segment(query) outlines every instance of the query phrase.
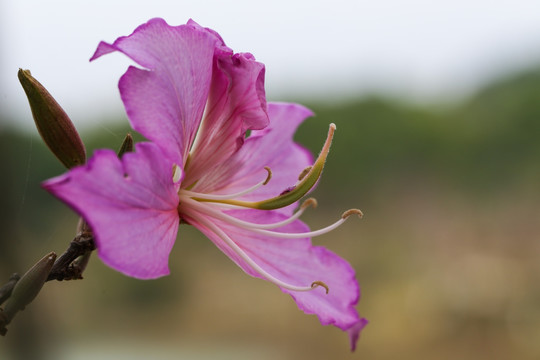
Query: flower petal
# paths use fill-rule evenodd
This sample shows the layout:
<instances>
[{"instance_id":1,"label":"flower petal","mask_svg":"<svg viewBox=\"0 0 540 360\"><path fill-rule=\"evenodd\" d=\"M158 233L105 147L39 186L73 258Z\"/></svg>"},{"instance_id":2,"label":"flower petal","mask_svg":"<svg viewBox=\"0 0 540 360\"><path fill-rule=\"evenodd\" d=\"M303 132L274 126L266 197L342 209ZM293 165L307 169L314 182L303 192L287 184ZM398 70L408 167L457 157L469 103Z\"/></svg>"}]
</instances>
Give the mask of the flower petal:
<instances>
[{"instance_id":1,"label":"flower petal","mask_svg":"<svg viewBox=\"0 0 540 360\"><path fill-rule=\"evenodd\" d=\"M98 150L86 165L75 168L63 175L46 181L42 186L70 206L86 220L94 232L99 257L109 266L127 275L138 278L154 278L168 274L168 257L176 238L179 222L179 218L176 208L178 204L178 196L173 182L172 165L163 160L163 154L155 144L143 143L136 146L136 152L124 154L121 160L111 150Z\"/></svg>"},{"instance_id":2,"label":"flower petal","mask_svg":"<svg viewBox=\"0 0 540 360\"><path fill-rule=\"evenodd\" d=\"M161 19L153 19L138 27L130 36L119 38L112 44L101 42L91 60L113 51L120 51L146 69L130 67L120 80L119 87L127 113L133 128L160 146L165 153L178 164L183 166L201 120L210 88L214 50L221 40L214 34L191 24L172 27Z\"/></svg>"},{"instance_id":3,"label":"flower petal","mask_svg":"<svg viewBox=\"0 0 540 360\"><path fill-rule=\"evenodd\" d=\"M196 142L191 152L189 165L186 170L188 175L187 184L193 183L216 165L227 159L241 147L244 142L246 130L261 129L267 126L269 121L266 109L266 103L264 87L264 65L255 61L251 54L232 54L230 51L217 51L214 61L212 81L208 102L204 118L198 133Z\"/></svg>"},{"instance_id":4,"label":"flower petal","mask_svg":"<svg viewBox=\"0 0 540 360\"><path fill-rule=\"evenodd\" d=\"M257 234L245 229L233 226L217 220L211 219L214 224L220 228L253 260L269 274L292 285L299 286L309 286L315 281L322 281L330 287L327 295L323 287L305 292L297 292L282 288L283 291L291 295L300 309L309 314L316 314L323 325L333 324L343 330L348 330L357 324L360 320L355 307L359 299L359 289L355 276L355 272L347 262L332 252L322 247L312 245L309 238L297 239L283 239ZM208 237L228 256L247 273L256 277L264 278L247 263L235 252L211 229L197 222L196 217L203 214L197 214L189 221ZM286 216L275 211L243 210L227 211L227 213L238 218L256 223L267 223L281 221ZM309 230L305 224L298 220L278 230L284 232L305 232Z\"/></svg>"},{"instance_id":5,"label":"flower petal","mask_svg":"<svg viewBox=\"0 0 540 360\"><path fill-rule=\"evenodd\" d=\"M356 345L359 339L360 333L367 324L369 323L367 319L363 318L360 319L360 320L353 325L348 329L346 330L349 336L350 340L350 345L351 351L355 352L356 346Z\"/></svg>"},{"instance_id":6,"label":"flower petal","mask_svg":"<svg viewBox=\"0 0 540 360\"><path fill-rule=\"evenodd\" d=\"M293 136L297 128L305 119L313 114L309 109L297 104L275 103L268 103L268 112L270 119L270 125L262 130L254 130L239 151L228 160L203 177L192 190L202 192L229 193L235 193L247 188L263 180L267 174L263 167L268 166L272 171L272 178L268 184L243 197L247 200L259 200L269 198L279 194L296 183L302 170L313 164L313 158L310 152L293 141ZM294 209L294 205L287 209L288 214Z\"/></svg>"}]
</instances>

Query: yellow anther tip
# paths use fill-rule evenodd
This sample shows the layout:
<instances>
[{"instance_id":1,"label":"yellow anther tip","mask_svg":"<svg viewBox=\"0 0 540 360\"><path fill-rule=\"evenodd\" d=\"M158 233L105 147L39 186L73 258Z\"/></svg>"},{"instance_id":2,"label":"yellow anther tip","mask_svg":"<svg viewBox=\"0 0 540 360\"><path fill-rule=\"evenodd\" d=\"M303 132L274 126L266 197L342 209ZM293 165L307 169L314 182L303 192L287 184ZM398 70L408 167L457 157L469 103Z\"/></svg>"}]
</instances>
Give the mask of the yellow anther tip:
<instances>
[{"instance_id":1,"label":"yellow anther tip","mask_svg":"<svg viewBox=\"0 0 540 360\"><path fill-rule=\"evenodd\" d=\"M308 198L302 203L301 208L304 209L311 206L311 207L316 208L318 205L318 203L316 199L314 198Z\"/></svg>"},{"instance_id":2,"label":"yellow anther tip","mask_svg":"<svg viewBox=\"0 0 540 360\"><path fill-rule=\"evenodd\" d=\"M268 174L266 179L263 183L263 185L269 184L267 183L271 180L272 176L272 172L270 168L266 166L266 167L263 168L268 172Z\"/></svg>"},{"instance_id":3,"label":"yellow anther tip","mask_svg":"<svg viewBox=\"0 0 540 360\"><path fill-rule=\"evenodd\" d=\"M326 294L330 293L329 292L329 287L324 282L320 281L315 281L311 284L311 288L314 289L319 286L323 286L321 287L325 288Z\"/></svg>"},{"instance_id":4,"label":"yellow anther tip","mask_svg":"<svg viewBox=\"0 0 540 360\"><path fill-rule=\"evenodd\" d=\"M311 171L312 167L313 166L309 166L304 169L303 169L298 178L299 182L300 181Z\"/></svg>"},{"instance_id":5,"label":"yellow anther tip","mask_svg":"<svg viewBox=\"0 0 540 360\"><path fill-rule=\"evenodd\" d=\"M349 209L342 214L342 218L345 219L352 215L356 214L357 215L361 218L363 217L363 214L361 210L357 209Z\"/></svg>"}]
</instances>

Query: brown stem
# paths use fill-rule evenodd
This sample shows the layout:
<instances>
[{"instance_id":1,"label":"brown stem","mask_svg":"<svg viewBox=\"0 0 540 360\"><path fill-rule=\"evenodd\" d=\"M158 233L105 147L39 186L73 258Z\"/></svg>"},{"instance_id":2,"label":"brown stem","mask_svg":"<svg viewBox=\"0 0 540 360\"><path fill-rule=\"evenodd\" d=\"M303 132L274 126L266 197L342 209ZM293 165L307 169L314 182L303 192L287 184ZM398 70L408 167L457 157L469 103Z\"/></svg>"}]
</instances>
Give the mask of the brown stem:
<instances>
[{"instance_id":1,"label":"brown stem","mask_svg":"<svg viewBox=\"0 0 540 360\"><path fill-rule=\"evenodd\" d=\"M95 246L92 233L83 232L77 235L71 243L67 250L57 259L46 281L55 280L61 281L64 280L69 280L82 279L82 272L85 270L73 262L78 258L96 249Z\"/></svg>"}]
</instances>

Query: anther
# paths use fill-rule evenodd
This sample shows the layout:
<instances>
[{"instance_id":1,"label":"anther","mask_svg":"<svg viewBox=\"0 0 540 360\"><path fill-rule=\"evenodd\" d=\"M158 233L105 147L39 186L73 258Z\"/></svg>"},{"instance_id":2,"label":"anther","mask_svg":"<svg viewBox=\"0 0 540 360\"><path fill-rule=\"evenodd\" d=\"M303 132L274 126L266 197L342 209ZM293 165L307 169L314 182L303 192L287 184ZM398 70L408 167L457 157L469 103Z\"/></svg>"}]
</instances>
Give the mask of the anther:
<instances>
[{"instance_id":1,"label":"anther","mask_svg":"<svg viewBox=\"0 0 540 360\"><path fill-rule=\"evenodd\" d=\"M299 174L298 181L300 181L309 173L312 168L312 166L309 166L302 170L303 171Z\"/></svg>"},{"instance_id":2,"label":"anther","mask_svg":"<svg viewBox=\"0 0 540 360\"><path fill-rule=\"evenodd\" d=\"M315 209L318 205L317 200L314 198L308 198L302 203L300 207L301 209L305 209L311 206L312 207Z\"/></svg>"},{"instance_id":3,"label":"anther","mask_svg":"<svg viewBox=\"0 0 540 360\"><path fill-rule=\"evenodd\" d=\"M266 166L264 168L268 173L266 180L262 183L262 185L266 185L270 181L272 176L272 172L270 168Z\"/></svg>"},{"instance_id":4,"label":"anther","mask_svg":"<svg viewBox=\"0 0 540 360\"><path fill-rule=\"evenodd\" d=\"M342 214L342 219L346 219L350 216L355 214L359 216L359 218L362 218L363 216L363 214L361 210L357 209L350 209L346 211Z\"/></svg>"},{"instance_id":5,"label":"anther","mask_svg":"<svg viewBox=\"0 0 540 360\"><path fill-rule=\"evenodd\" d=\"M329 287L324 282L320 281L315 281L311 284L311 288L313 289L319 286L321 286L325 288L327 295L329 292Z\"/></svg>"}]
</instances>

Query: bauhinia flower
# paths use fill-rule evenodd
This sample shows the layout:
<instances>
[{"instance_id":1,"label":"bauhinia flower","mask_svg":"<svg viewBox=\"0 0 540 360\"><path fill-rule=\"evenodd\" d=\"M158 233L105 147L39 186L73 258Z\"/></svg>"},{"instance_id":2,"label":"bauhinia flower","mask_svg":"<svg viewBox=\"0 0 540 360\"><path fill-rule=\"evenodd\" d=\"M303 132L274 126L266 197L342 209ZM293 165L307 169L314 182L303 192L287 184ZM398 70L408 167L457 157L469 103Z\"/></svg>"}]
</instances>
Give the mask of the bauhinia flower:
<instances>
[{"instance_id":1,"label":"bauhinia flower","mask_svg":"<svg viewBox=\"0 0 540 360\"><path fill-rule=\"evenodd\" d=\"M154 19L137 28L130 36L118 38L113 44L101 42L91 60L115 51L125 54L141 67L130 67L120 80L119 88L131 125L151 141L136 145L135 152L124 154L120 159L112 150L97 150L87 163L43 184L46 189L69 205L85 219L93 230L100 258L109 266L129 276L146 280L169 274L168 261L180 224L188 224L197 228L248 274L271 282L293 297L300 309L309 314L316 314L323 325L332 324L349 333L353 350L366 320L359 317L355 307L359 299L359 289L353 268L344 260L325 248L311 245L310 237L327 233L341 224L351 215L362 215L358 209L347 210L333 225L313 231L298 219L305 209L317 203L311 198L298 207L300 201L316 184L322 172L336 127L331 125L320 155L314 161L308 150L293 142L293 135L300 123L313 113L298 104L266 103L264 88L264 66L248 53L233 53L217 33L190 21L185 25L173 27L160 19Z\"/></svg>"}]
</instances>

